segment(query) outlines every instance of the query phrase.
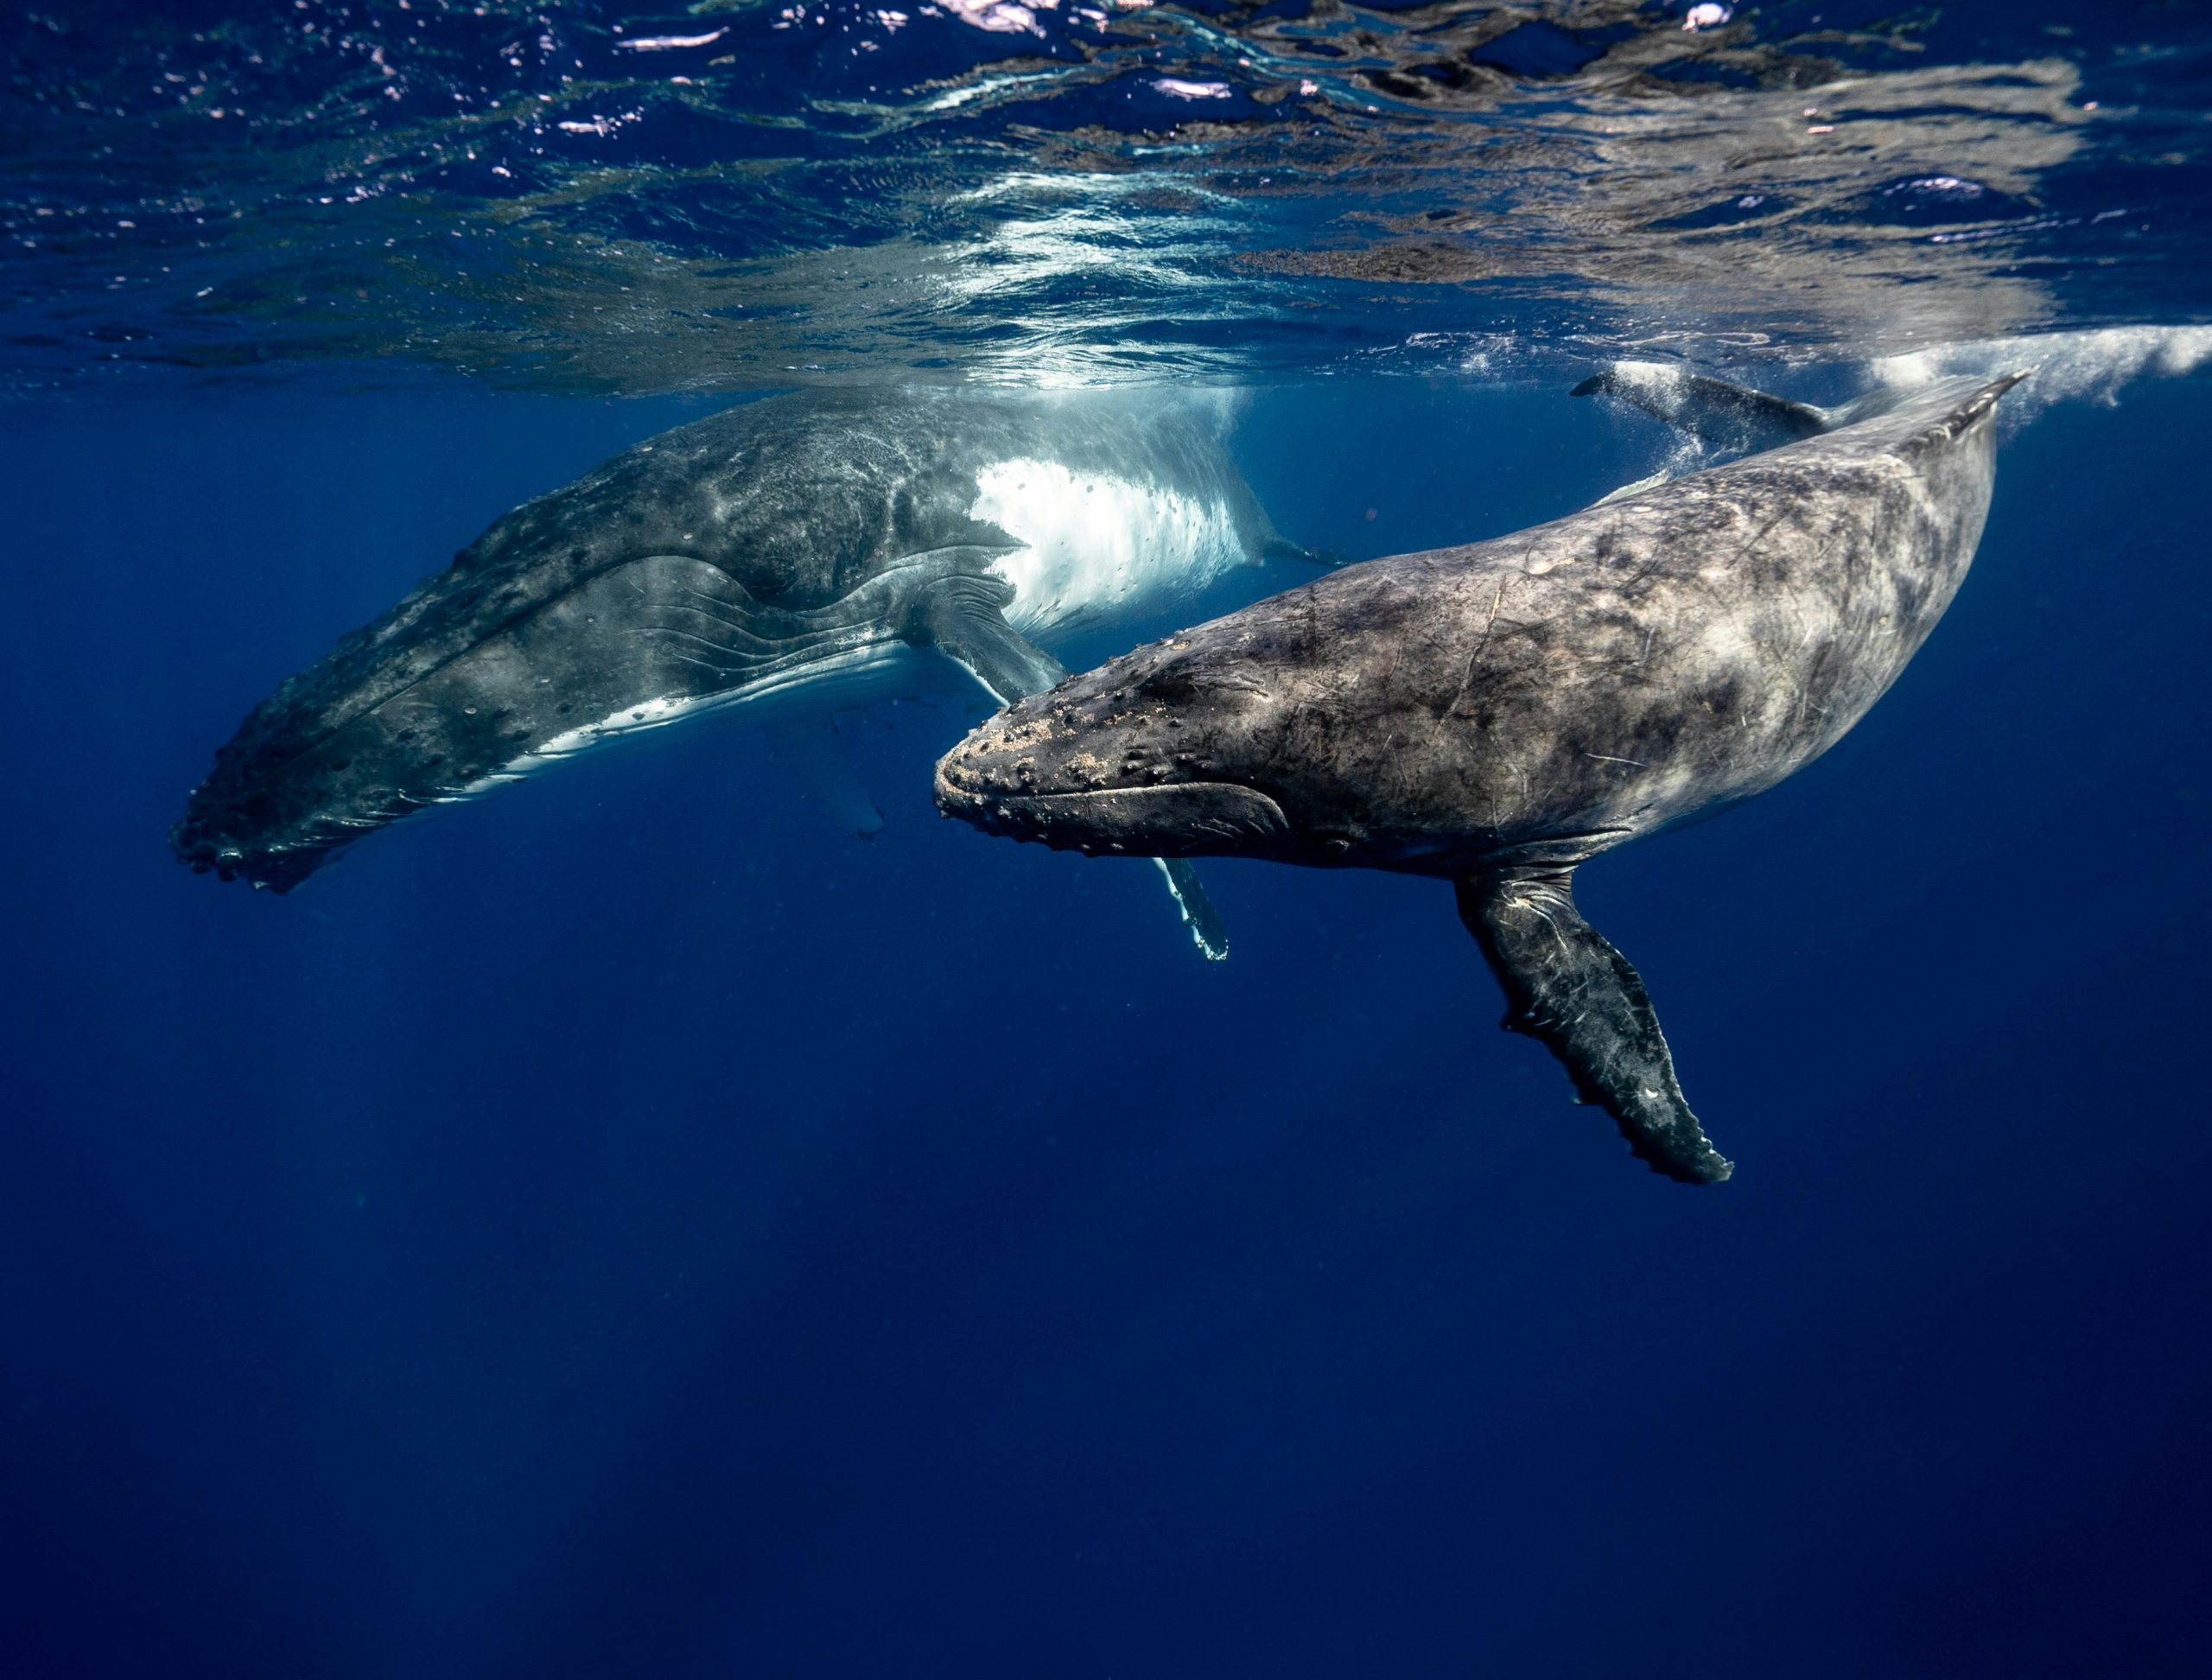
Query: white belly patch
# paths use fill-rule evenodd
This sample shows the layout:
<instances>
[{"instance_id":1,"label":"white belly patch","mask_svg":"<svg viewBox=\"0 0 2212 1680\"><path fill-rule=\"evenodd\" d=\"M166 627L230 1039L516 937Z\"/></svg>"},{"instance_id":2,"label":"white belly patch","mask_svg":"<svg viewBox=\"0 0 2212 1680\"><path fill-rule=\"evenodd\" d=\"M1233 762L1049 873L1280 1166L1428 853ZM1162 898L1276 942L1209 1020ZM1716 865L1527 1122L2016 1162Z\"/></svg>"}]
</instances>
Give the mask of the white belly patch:
<instances>
[{"instance_id":1,"label":"white belly patch","mask_svg":"<svg viewBox=\"0 0 2212 1680\"><path fill-rule=\"evenodd\" d=\"M1016 630L1035 638L1198 592L1248 559L1228 507L1169 489L1111 477L1078 474L1057 461L1017 457L982 470L970 517L995 525L1027 546L995 561L992 570L1018 592L1005 615Z\"/></svg>"}]
</instances>

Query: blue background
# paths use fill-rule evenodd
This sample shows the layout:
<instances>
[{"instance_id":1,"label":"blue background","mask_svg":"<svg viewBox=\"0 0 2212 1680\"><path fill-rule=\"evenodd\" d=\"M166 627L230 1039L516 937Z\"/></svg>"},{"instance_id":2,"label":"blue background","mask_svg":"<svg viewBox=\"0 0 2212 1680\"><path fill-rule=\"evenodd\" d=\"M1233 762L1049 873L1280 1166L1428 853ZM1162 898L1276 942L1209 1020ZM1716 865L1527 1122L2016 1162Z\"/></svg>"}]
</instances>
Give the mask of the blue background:
<instances>
[{"instance_id":1,"label":"blue background","mask_svg":"<svg viewBox=\"0 0 2212 1680\"><path fill-rule=\"evenodd\" d=\"M381 837L287 900L193 877L168 860L164 830L246 707L518 502L698 405L290 388L0 410L9 563L0 574L8 873L0 1003L0 1644L15 1674L306 1676L2154 1675L2202 1672L2208 1570L2205 869L2208 598L2201 505L2212 383L2197 378L2050 412L2006 444L1982 557L1952 614L1889 698L1827 759L1750 806L1588 868L1584 907L1648 977L1694 1101L1738 1176L1700 1193L1646 1174L1536 1046L1498 1033L1497 991L1436 883L1219 862L1205 871L1236 940L1227 965L1197 962L1143 864L1083 863L936 820L926 772L967 722L953 699L847 726L889 825L873 844L838 837L741 727L681 730ZM1563 512L1654 464L1657 429L1543 391L1399 382L1263 391L1236 449L1286 531L1363 556L1492 534Z\"/></svg>"}]
</instances>

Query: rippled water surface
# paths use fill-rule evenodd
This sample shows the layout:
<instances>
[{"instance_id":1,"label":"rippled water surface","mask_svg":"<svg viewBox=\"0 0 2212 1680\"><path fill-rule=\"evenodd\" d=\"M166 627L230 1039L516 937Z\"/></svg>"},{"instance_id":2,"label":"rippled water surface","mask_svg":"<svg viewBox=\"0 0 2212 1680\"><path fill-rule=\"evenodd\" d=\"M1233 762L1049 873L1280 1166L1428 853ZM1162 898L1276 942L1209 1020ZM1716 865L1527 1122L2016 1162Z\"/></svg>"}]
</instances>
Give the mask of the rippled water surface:
<instances>
[{"instance_id":1,"label":"rippled water surface","mask_svg":"<svg viewBox=\"0 0 2212 1680\"><path fill-rule=\"evenodd\" d=\"M378 362L387 378L442 364L507 383L638 393L893 374L1053 381L1496 366L1554 349L1891 353L2014 334L2204 320L2208 151L2202 98L2212 31L2202 8L2173 1L1904 7L1850 0L1780 0L1689 29L1687 7L1612 0L1360 6L1333 0L1148 6L1122 0L957 0L893 5L712 0L662 11L440 0L299 0L252 7L199 0L160 9L95 4L10 10L0 29L8 65L4 377L20 391L171 368L228 371L309 361Z\"/></svg>"}]
</instances>

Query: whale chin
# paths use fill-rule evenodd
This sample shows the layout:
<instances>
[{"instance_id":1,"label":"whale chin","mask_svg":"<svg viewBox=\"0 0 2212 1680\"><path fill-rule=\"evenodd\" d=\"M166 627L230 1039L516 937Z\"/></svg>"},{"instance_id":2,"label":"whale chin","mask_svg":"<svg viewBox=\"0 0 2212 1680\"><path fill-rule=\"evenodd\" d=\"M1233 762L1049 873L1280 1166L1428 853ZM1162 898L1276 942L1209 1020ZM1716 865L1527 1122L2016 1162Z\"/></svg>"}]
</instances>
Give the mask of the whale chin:
<instances>
[{"instance_id":1,"label":"whale chin","mask_svg":"<svg viewBox=\"0 0 2212 1680\"><path fill-rule=\"evenodd\" d=\"M340 849L334 845L310 845L256 847L232 842L205 828L188 817L171 829L170 843L177 860L199 874L213 873L224 881L244 878L257 890L268 890L283 895L339 856Z\"/></svg>"},{"instance_id":2,"label":"whale chin","mask_svg":"<svg viewBox=\"0 0 2212 1680\"><path fill-rule=\"evenodd\" d=\"M1021 792L999 786L957 761L963 754L957 749L937 767L935 800L946 815L960 818L987 832L1092 855L1122 855L1172 858L1217 855L1263 856L1290 840L1292 826L1280 805L1264 792L1235 783L1201 781L1049 792Z\"/></svg>"}]
</instances>

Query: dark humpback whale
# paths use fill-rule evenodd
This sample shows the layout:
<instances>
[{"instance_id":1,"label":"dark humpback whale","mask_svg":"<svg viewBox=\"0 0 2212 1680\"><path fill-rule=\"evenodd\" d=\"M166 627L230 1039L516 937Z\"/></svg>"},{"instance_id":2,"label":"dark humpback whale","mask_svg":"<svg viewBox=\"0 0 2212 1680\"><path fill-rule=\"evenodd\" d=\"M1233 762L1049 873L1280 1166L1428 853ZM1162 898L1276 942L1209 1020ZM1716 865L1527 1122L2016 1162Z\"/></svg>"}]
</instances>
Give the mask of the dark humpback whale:
<instances>
[{"instance_id":1,"label":"dark humpback whale","mask_svg":"<svg viewBox=\"0 0 2212 1680\"><path fill-rule=\"evenodd\" d=\"M1627 960L1577 913L1571 886L1578 865L1625 840L1684 823L1770 787L1834 745L1897 677L1954 597L1980 538L1993 484L1993 405L2013 381L1955 381L1867 403L1853 423L1500 539L1360 564L1143 648L1016 704L973 733L938 765L938 805L988 831L1090 853L1249 856L1319 866L1375 868L1444 877L1510 1002L1506 1026L1541 1039L1564 1063L1582 1099L1606 1108L1639 1158L1678 1180L1718 1181L1731 1172L1687 1105L1644 985ZM1722 431L1725 415L1694 401L1684 417ZM1725 412L1760 411L1748 395Z\"/></svg>"},{"instance_id":2,"label":"dark humpback whale","mask_svg":"<svg viewBox=\"0 0 2212 1680\"><path fill-rule=\"evenodd\" d=\"M245 720L171 834L175 850L195 869L287 892L363 836L408 816L502 786L605 741L741 704L771 722L776 748L858 830L880 819L846 773L807 750L807 722L825 722L833 709L940 686L963 668L1001 703L1052 684L1066 672L1039 642L1162 604L1275 552L1303 552L1279 538L1198 404L1149 392L805 391L747 404L639 443L574 483L515 508L392 609L283 684ZM1185 864L1163 864L1203 949L1219 955L1221 933Z\"/></svg>"}]
</instances>

